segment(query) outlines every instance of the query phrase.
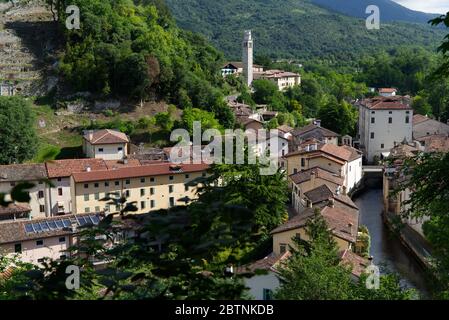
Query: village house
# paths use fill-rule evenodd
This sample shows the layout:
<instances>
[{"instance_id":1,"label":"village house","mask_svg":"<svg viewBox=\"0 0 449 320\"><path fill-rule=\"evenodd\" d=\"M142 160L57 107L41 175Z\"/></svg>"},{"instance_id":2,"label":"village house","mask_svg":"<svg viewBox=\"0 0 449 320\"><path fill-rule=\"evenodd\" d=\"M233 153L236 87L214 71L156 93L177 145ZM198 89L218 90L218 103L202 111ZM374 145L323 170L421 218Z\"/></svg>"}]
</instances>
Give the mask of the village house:
<instances>
[{"instance_id":1,"label":"village house","mask_svg":"<svg viewBox=\"0 0 449 320\"><path fill-rule=\"evenodd\" d=\"M287 163L287 174L290 176L297 173L311 168L318 167L342 177L344 181L343 185L348 193L354 189L358 185L362 178L362 156L360 152L352 147L348 146L338 146L331 144L322 143L314 139L312 139L301 144L298 151L291 152L285 156Z\"/></svg>"},{"instance_id":2,"label":"village house","mask_svg":"<svg viewBox=\"0 0 449 320\"><path fill-rule=\"evenodd\" d=\"M75 238L78 228L89 224L94 225L98 224L101 217L97 214L82 214L80 215L69 215L61 217L42 218L31 220L22 220L0 223L0 254L12 257L18 255L24 263L41 264L46 257L55 260L62 260L68 258L70 254L67 250L76 242Z\"/></svg>"},{"instance_id":3,"label":"village house","mask_svg":"<svg viewBox=\"0 0 449 320\"><path fill-rule=\"evenodd\" d=\"M179 205L185 205L197 197L196 187L189 184L196 178L207 176L208 164L184 164L180 165L169 163L163 163L132 167L124 167L115 169L73 173L71 177L71 193L73 213L85 213L103 211L115 213L121 210L103 199L109 194L113 197L122 196L126 197L128 202L135 202L138 209L134 214L145 213L153 210L166 209Z\"/></svg>"},{"instance_id":4,"label":"village house","mask_svg":"<svg viewBox=\"0 0 449 320\"><path fill-rule=\"evenodd\" d=\"M56 160L50 161L45 164L48 176L49 179L53 186L49 192L49 197L50 215L53 216L72 213L72 204L70 178L74 172L83 172L101 170L106 170L107 168L106 162L102 159L71 159L69 160Z\"/></svg>"},{"instance_id":5,"label":"village house","mask_svg":"<svg viewBox=\"0 0 449 320\"><path fill-rule=\"evenodd\" d=\"M118 160L123 159L129 154L129 139L127 135L118 131L109 129L104 129L95 131L91 130L86 131L83 137L83 153L89 158L97 158L107 160Z\"/></svg>"},{"instance_id":6,"label":"village house","mask_svg":"<svg viewBox=\"0 0 449 320\"><path fill-rule=\"evenodd\" d=\"M449 136L449 125L419 114L415 114L413 117L413 138L416 140L423 138L427 136L436 135L444 135Z\"/></svg>"},{"instance_id":7,"label":"village house","mask_svg":"<svg viewBox=\"0 0 449 320\"><path fill-rule=\"evenodd\" d=\"M46 217L50 216L50 201L49 203L50 195L49 186L46 182L48 177L45 165L43 164L16 164L12 165L0 165L0 193L7 193L6 200L11 202L10 194L11 190L19 184L25 182L33 184L33 187L27 190L29 193L31 199L29 203L30 204L16 203L20 205L29 205L31 209L31 218Z\"/></svg>"},{"instance_id":8,"label":"village house","mask_svg":"<svg viewBox=\"0 0 449 320\"><path fill-rule=\"evenodd\" d=\"M321 120L316 120L311 124L307 125L301 128L296 129L291 132L293 137L292 141L291 150L289 151L297 151L300 145L309 140L314 139L322 143L331 144L338 146L338 142L340 135L325 128L321 126Z\"/></svg>"},{"instance_id":9,"label":"village house","mask_svg":"<svg viewBox=\"0 0 449 320\"><path fill-rule=\"evenodd\" d=\"M0 206L0 222L11 220L31 219L30 218L31 207L27 204L23 204L19 205L19 204L12 203L7 206Z\"/></svg>"},{"instance_id":10,"label":"village house","mask_svg":"<svg viewBox=\"0 0 449 320\"><path fill-rule=\"evenodd\" d=\"M357 239L359 223L359 212L354 206L348 205L342 202L337 206L333 198L320 208L307 208L291 218L285 223L271 231L273 239L273 251L275 255L282 255L289 250L290 247L295 247L293 239L301 239L309 242L309 237L306 232L306 227L308 220L314 216L317 211L323 216L329 227L340 250L352 250L355 246Z\"/></svg>"},{"instance_id":11,"label":"village house","mask_svg":"<svg viewBox=\"0 0 449 320\"><path fill-rule=\"evenodd\" d=\"M396 96L397 92L397 89L393 88L379 88L378 91L380 96L387 97L392 97Z\"/></svg>"},{"instance_id":12,"label":"village house","mask_svg":"<svg viewBox=\"0 0 449 320\"><path fill-rule=\"evenodd\" d=\"M243 67L244 67L242 62L237 62L233 61L235 62L228 62L222 67L221 72L222 76L233 75L234 75L238 76L243 74ZM259 73L264 71L264 70L263 66L255 64L253 64L253 73Z\"/></svg>"},{"instance_id":13,"label":"village house","mask_svg":"<svg viewBox=\"0 0 449 320\"><path fill-rule=\"evenodd\" d=\"M413 138L413 110L410 106L410 101L409 97L393 96L395 97L377 97L360 101L356 104L359 109L359 139L360 149L363 150L366 160L370 163L388 157L390 151L394 144L405 140L411 143Z\"/></svg>"},{"instance_id":14,"label":"village house","mask_svg":"<svg viewBox=\"0 0 449 320\"><path fill-rule=\"evenodd\" d=\"M261 72L254 73L254 79L257 80L261 79L270 81L276 84L279 90L279 91L283 91L287 89L301 84L301 76L296 73L279 70L273 69L275 70L268 70Z\"/></svg>"}]
</instances>

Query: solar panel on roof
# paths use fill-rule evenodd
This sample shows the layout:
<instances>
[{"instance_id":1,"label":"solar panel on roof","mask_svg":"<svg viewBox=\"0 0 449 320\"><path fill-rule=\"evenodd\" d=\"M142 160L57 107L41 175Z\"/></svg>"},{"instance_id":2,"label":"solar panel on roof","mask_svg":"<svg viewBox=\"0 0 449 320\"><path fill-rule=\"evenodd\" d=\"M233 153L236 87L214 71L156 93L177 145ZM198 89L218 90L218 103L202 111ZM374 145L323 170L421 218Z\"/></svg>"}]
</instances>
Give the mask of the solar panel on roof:
<instances>
[{"instance_id":1,"label":"solar panel on roof","mask_svg":"<svg viewBox=\"0 0 449 320\"><path fill-rule=\"evenodd\" d=\"M41 226L39 225L41 224L36 223L32 225L34 226L33 227L36 233L37 232L41 232L42 230Z\"/></svg>"},{"instance_id":2,"label":"solar panel on roof","mask_svg":"<svg viewBox=\"0 0 449 320\"><path fill-rule=\"evenodd\" d=\"M68 228L69 227L71 226L71 223L69 219L66 219L62 220L64 227Z\"/></svg>"},{"instance_id":3,"label":"solar panel on roof","mask_svg":"<svg viewBox=\"0 0 449 320\"><path fill-rule=\"evenodd\" d=\"M64 228L64 226L62 220L56 220L55 223L58 229L60 229Z\"/></svg>"},{"instance_id":4,"label":"solar panel on roof","mask_svg":"<svg viewBox=\"0 0 449 320\"><path fill-rule=\"evenodd\" d=\"M98 216L92 216L90 217L93 223L93 224L97 225L98 224L100 220L99 220Z\"/></svg>"},{"instance_id":5,"label":"solar panel on roof","mask_svg":"<svg viewBox=\"0 0 449 320\"><path fill-rule=\"evenodd\" d=\"M28 233L34 233L34 230L32 224L26 224L25 227L25 231Z\"/></svg>"},{"instance_id":6,"label":"solar panel on roof","mask_svg":"<svg viewBox=\"0 0 449 320\"><path fill-rule=\"evenodd\" d=\"M40 222L40 225L43 231L49 231L49 227L47 223L48 222Z\"/></svg>"},{"instance_id":7,"label":"solar panel on roof","mask_svg":"<svg viewBox=\"0 0 449 320\"><path fill-rule=\"evenodd\" d=\"M50 221L49 220L48 225L51 230L54 230L58 228L55 222L56 221Z\"/></svg>"}]
</instances>

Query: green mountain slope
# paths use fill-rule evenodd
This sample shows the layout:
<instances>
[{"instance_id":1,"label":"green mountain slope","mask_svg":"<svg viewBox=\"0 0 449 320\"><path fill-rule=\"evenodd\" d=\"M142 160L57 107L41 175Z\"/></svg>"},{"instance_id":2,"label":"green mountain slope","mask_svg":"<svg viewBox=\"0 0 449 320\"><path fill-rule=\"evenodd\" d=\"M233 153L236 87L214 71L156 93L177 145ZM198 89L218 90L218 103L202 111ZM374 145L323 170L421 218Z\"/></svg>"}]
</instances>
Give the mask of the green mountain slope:
<instances>
[{"instance_id":1,"label":"green mountain slope","mask_svg":"<svg viewBox=\"0 0 449 320\"><path fill-rule=\"evenodd\" d=\"M394 23L382 24L380 30L367 30L365 26L365 20L345 16L315 5L309 0L166 0L167 4L181 27L204 34L209 39L230 58L239 58L242 33L244 29L252 29L256 40L255 45L256 55L268 55L274 58L295 58L306 60L320 58L328 59L332 62L351 62L361 54L382 48L391 48L404 45L411 46L424 46L433 50L441 42L444 35L443 31L422 24L400 23Z\"/></svg>"}]
</instances>

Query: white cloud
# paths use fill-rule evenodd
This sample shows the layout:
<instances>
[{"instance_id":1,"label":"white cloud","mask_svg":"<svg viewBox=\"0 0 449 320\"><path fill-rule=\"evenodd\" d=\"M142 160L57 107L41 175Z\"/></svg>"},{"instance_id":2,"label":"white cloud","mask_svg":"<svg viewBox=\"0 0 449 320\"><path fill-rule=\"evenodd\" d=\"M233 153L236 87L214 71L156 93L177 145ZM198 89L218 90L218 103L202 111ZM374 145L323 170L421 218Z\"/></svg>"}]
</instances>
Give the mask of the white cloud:
<instances>
[{"instance_id":1,"label":"white cloud","mask_svg":"<svg viewBox=\"0 0 449 320\"><path fill-rule=\"evenodd\" d=\"M449 12L449 4L447 0L392 0L402 5L414 10L432 13L445 13Z\"/></svg>"}]
</instances>

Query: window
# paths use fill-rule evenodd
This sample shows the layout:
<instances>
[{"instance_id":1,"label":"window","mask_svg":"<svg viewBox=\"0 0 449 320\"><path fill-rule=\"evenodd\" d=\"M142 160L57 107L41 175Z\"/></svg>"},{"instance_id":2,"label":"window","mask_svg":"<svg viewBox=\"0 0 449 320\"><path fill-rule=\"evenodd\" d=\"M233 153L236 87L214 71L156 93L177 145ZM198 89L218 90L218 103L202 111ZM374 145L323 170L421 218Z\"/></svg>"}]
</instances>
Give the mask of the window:
<instances>
[{"instance_id":1,"label":"window","mask_svg":"<svg viewBox=\"0 0 449 320\"><path fill-rule=\"evenodd\" d=\"M87 189L89 188L89 185L88 184L84 184L84 188Z\"/></svg>"},{"instance_id":2,"label":"window","mask_svg":"<svg viewBox=\"0 0 449 320\"><path fill-rule=\"evenodd\" d=\"M375 135L374 131L373 133L372 131L370 135L371 139L374 139Z\"/></svg>"},{"instance_id":3,"label":"window","mask_svg":"<svg viewBox=\"0 0 449 320\"><path fill-rule=\"evenodd\" d=\"M155 178L151 177L153 178L150 178L150 182L155 182Z\"/></svg>"},{"instance_id":4,"label":"window","mask_svg":"<svg viewBox=\"0 0 449 320\"><path fill-rule=\"evenodd\" d=\"M185 179L189 179L190 177L189 173L188 175L187 173L185 176Z\"/></svg>"},{"instance_id":5,"label":"window","mask_svg":"<svg viewBox=\"0 0 449 320\"><path fill-rule=\"evenodd\" d=\"M95 200L99 200L100 198L100 194L99 193L95 193L94 198L95 196Z\"/></svg>"},{"instance_id":6,"label":"window","mask_svg":"<svg viewBox=\"0 0 449 320\"><path fill-rule=\"evenodd\" d=\"M145 183L146 179L145 178L141 178L140 181L141 183Z\"/></svg>"},{"instance_id":7,"label":"window","mask_svg":"<svg viewBox=\"0 0 449 320\"><path fill-rule=\"evenodd\" d=\"M105 187L109 187L109 182L105 182L104 185Z\"/></svg>"},{"instance_id":8,"label":"window","mask_svg":"<svg viewBox=\"0 0 449 320\"><path fill-rule=\"evenodd\" d=\"M40 212L40 213L44 213L45 211L45 205L41 205L39 206Z\"/></svg>"},{"instance_id":9,"label":"window","mask_svg":"<svg viewBox=\"0 0 449 320\"><path fill-rule=\"evenodd\" d=\"M371 114L375 114L375 111L372 111Z\"/></svg>"},{"instance_id":10,"label":"window","mask_svg":"<svg viewBox=\"0 0 449 320\"><path fill-rule=\"evenodd\" d=\"M294 168L293 172L295 175L298 171L296 168Z\"/></svg>"},{"instance_id":11,"label":"window","mask_svg":"<svg viewBox=\"0 0 449 320\"><path fill-rule=\"evenodd\" d=\"M65 255L61 255L60 258L60 260L66 260L67 256Z\"/></svg>"},{"instance_id":12,"label":"window","mask_svg":"<svg viewBox=\"0 0 449 320\"><path fill-rule=\"evenodd\" d=\"M98 151L99 152L101 153L105 151L104 150L103 148L99 148Z\"/></svg>"},{"instance_id":13,"label":"window","mask_svg":"<svg viewBox=\"0 0 449 320\"><path fill-rule=\"evenodd\" d=\"M263 300L273 300L273 294L272 290L264 288L263 291Z\"/></svg>"},{"instance_id":14,"label":"window","mask_svg":"<svg viewBox=\"0 0 449 320\"><path fill-rule=\"evenodd\" d=\"M375 118L373 117L371 117L371 124L374 124L375 122Z\"/></svg>"},{"instance_id":15,"label":"window","mask_svg":"<svg viewBox=\"0 0 449 320\"><path fill-rule=\"evenodd\" d=\"M189 191L189 186L187 185L185 185L185 190L186 192Z\"/></svg>"},{"instance_id":16,"label":"window","mask_svg":"<svg viewBox=\"0 0 449 320\"><path fill-rule=\"evenodd\" d=\"M407 125L410 121L410 117L408 116L406 116L405 121L405 122Z\"/></svg>"},{"instance_id":17,"label":"window","mask_svg":"<svg viewBox=\"0 0 449 320\"><path fill-rule=\"evenodd\" d=\"M140 189L140 194L141 196L145 196L145 189Z\"/></svg>"},{"instance_id":18,"label":"window","mask_svg":"<svg viewBox=\"0 0 449 320\"><path fill-rule=\"evenodd\" d=\"M169 203L171 207L175 205L174 197L170 197L169 199Z\"/></svg>"},{"instance_id":19,"label":"window","mask_svg":"<svg viewBox=\"0 0 449 320\"><path fill-rule=\"evenodd\" d=\"M90 213L90 208L88 207L85 208L85 213Z\"/></svg>"},{"instance_id":20,"label":"window","mask_svg":"<svg viewBox=\"0 0 449 320\"><path fill-rule=\"evenodd\" d=\"M389 111L389 114L392 114L392 111Z\"/></svg>"},{"instance_id":21,"label":"window","mask_svg":"<svg viewBox=\"0 0 449 320\"><path fill-rule=\"evenodd\" d=\"M150 195L154 195L155 193L155 192L154 188L150 188Z\"/></svg>"},{"instance_id":22,"label":"window","mask_svg":"<svg viewBox=\"0 0 449 320\"><path fill-rule=\"evenodd\" d=\"M63 195L63 189L62 188L58 188L58 195L61 196Z\"/></svg>"},{"instance_id":23,"label":"window","mask_svg":"<svg viewBox=\"0 0 449 320\"><path fill-rule=\"evenodd\" d=\"M100 207L98 206L95 207L95 212L100 212Z\"/></svg>"},{"instance_id":24,"label":"window","mask_svg":"<svg viewBox=\"0 0 449 320\"><path fill-rule=\"evenodd\" d=\"M96 188L100 187L99 186L99 183L95 183L94 186Z\"/></svg>"},{"instance_id":25,"label":"window","mask_svg":"<svg viewBox=\"0 0 449 320\"><path fill-rule=\"evenodd\" d=\"M11 182L10 185L11 187L15 187L16 183L15 182Z\"/></svg>"},{"instance_id":26,"label":"window","mask_svg":"<svg viewBox=\"0 0 449 320\"><path fill-rule=\"evenodd\" d=\"M85 194L84 197L84 201L89 201L89 194Z\"/></svg>"},{"instance_id":27,"label":"window","mask_svg":"<svg viewBox=\"0 0 449 320\"><path fill-rule=\"evenodd\" d=\"M173 186L173 185L169 185L169 193L173 193L173 189L174 191Z\"/></svg>"},{"instance_id":28,"label":"window","mask_svg":"<svg viewBox=\"0 0 449 320\"><path fill-rule=\"evenodd\" d=\"M206 172L203 172L202 175L202 177L206 177Z\"/></svg>"},{"instance_id":29,"label":"window","mask_svg":"<svg viewBox=\"0 0 449 320\"><path fill-rule=\"evenodd\" d=\"M42 263L45 261L43 260L45 259L41 258L37 260L38 263Z\"/></svg>"},{"instance_id":30,"label":"window","mask_svg":"<svg viewBox=\"0 0 449 320\"><path fill-rule=\"evenodd\" d=\"M381 149L384 149L385 145L383 144L381 144Z\"/></svg>"},{"instance_id":31,"label":"window","mask_svg":"<svg viewBox=\"0 0 449 320\"><path fill-rule=\"evenodd\" d=\"M128 178L125 182L126 185L129 185L130 184L130 180Z\"/></svg>"},{"instance_id":32,"label":"window","mask_svg":"<svg viewBox=\"0 0 449 320\"><path fill-rule=\"evenodd\" d=\"M154 208L155 206L155 200L151 200L150 203L151 208Z\"/></svg>"},{"instance_id":33,"label":"window","mask_svg":"<svg viewBox=\"0 0 449 320\"><path fill-rule=\"evenodd\" d=\"M305 159L306 158L301 158L301 166L304 167L306 166Z\"/></svg>"},{"instance_id":34,"label":"window","mask_svg":"<svg viewBox=\"0 0 449 320\"><path fill-rule=\"evenodd\" d=\"M43 246L44 243L43 240L37 240L36 242L36 246Z\"/></svg>"},{"instance_id":35,"label":"window","mask_svg":"<svg viewBox=\"0 0 449 320\"><path fill-rule=\"evenodd\" d=\"M301 237L300 233L296 233L295 236L296 239L299 240L301 239Z\"/></svg>"},{"instance_id":36,"label":"window","mask_svg":"<svg viewBox=\"0 0 449 320\"><path fill-rule=\"evenodd\" d=\"M44 191L40 190L38 193L38 198L44 198Z\"/></svg>"},{"instance_id":37,"label":"window","mask_svg":"<svg viewBox=\"0 0 449 320\"><path fill-rule=\"evenodd\" d=\"M388 122L390 124L392 124L392 117L389 117Z\"/></svg>"},{"instance_id":38,"label":"window","mask_svg":"<svg viewBox=\"0 0 449 320\"><path fill-rule=\"evenodd\" d=\"M123 147L118 147L118 151L122 151L123 149Z\"/></svg>"},{"instance_id":39,"label":"window","mask_svg":"<svg viewBox=\"0 0 449 320\"><path fill-rule=\"evenodd\" d=\"M127 198L130 197L130 190L126 190L125 193L125 195Z\"/></svg>"},{"instance_id":40,"label":"window","mask_svg":"<svg viewBox=\"0 0 449 320\"><path fill-rule=\"evenodd\" d=\"M66 238L64 237L59 237L59 243L65 243L66 242Z\"/></svg>"},{"instance_id":41,"label":"window","mask_svg":"<svg viewBox=\"0 0 449 320\"><path fill-rule=\"evenodd\" d=\"M287 245L285 244L280 244L280 254L282 254L286 253L287 249Z\"/></svg>"},{"instance_id":42,"label":"window","mask_svg":"<svg viewBox=\"0 0 449 320\"><path fill-rule=\"evenodd\" d=\"M22 251L22 247L21 243L17 243L19 244L15 244L14 247L14 252L17 253L21 253Z\"/></svg>"},{"instance_id":43,"label":"window","mask_svg":"<svg viewBox=\"0 0 449 320\"><path fill-rule=\"evenodd\" d=\"M169 180L171 181L174 180L174 176L169 176Z\"/></svg>"},{"instance_id":44,"label":"window","mask_svg":"<svg viewBox=\"0 0 449 320\"><path fill-rule=\"evenodd\" d=\"M120 184L120 182L119 181L115 181L115 186L119 186Z\"/></svg>"},{"instance_id":45,"label":"window","mask_svg":"<svg viewBox=\"0 0 449 320\"><path fill-rule=\"evenodd\" d=\"M62 178L57 178L57 181L60 182L62 181Z\"/></svg>"},{"instance_id":46,"label":"window","mask_svg":"<svg viewBox=\"0 0 449 320\"><path fill-rule=\"evenodd\" d=\"M142 210L145 209L146 205L145 201L141 201L141 208Z\"/></svg>"}]
</instances>

